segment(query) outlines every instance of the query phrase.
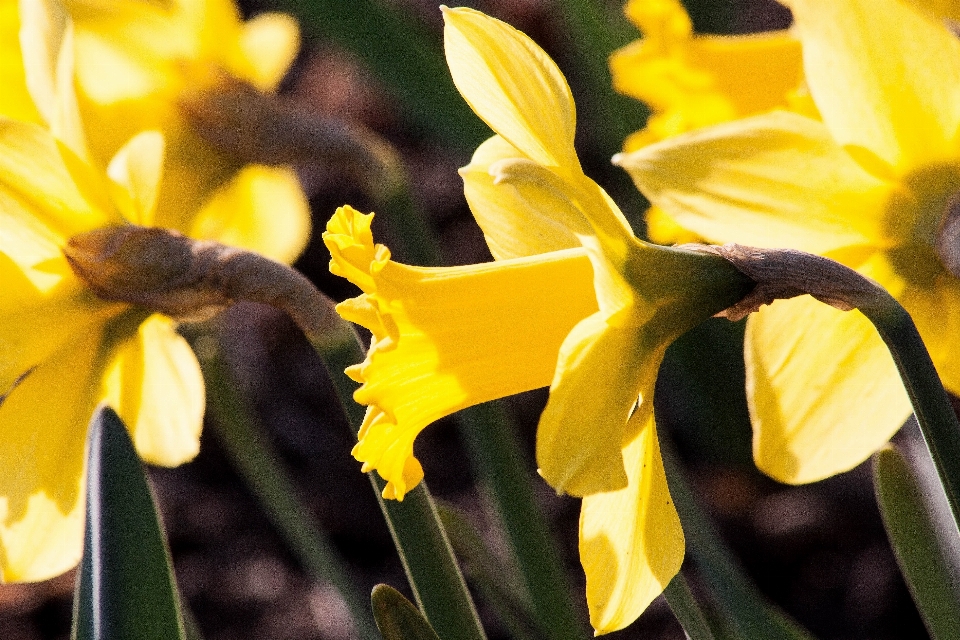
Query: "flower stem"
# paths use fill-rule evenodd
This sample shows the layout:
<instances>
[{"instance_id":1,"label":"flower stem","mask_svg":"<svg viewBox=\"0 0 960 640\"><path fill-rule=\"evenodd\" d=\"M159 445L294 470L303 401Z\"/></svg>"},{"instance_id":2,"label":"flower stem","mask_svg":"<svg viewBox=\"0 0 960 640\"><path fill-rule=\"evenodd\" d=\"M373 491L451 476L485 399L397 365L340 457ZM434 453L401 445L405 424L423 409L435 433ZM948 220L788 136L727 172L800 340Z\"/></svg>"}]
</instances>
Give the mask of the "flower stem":
<instances>
[{"instance_id":1,"label":"flower stem","mask_svg":"<svg viewBox=\"0 0 960 640\"><path fill-rule=\"evenodd\" d=\"M204 375L212 427L225 452L282 536L308 573L315 579L330 583L339 593L350 613L355 628L361 640L379 640L367 599L356 584L330 541L307 517L309 511L298 497L294 485L278 455L264 436L243 398L237 393L235 383L221 357L214 336L208 332L192 339Z\"/></svg>"},{"instance_id":2,"label":"flower stem","mask_svg":"<svg viewBox=\"0 0 960 640\"><path fill-rule=\"evenodd\" d=\"M380 495L386 483L373 472L369 476L404 567L418 606L442 640L485 640L486 636L440 520L433 500L424 481L405 495L404 501L386 500ZM316 351L324 361L352 429L358 433L365 410L353 400L353 393L358 385L344 374L345 367L363 360L364 354L356 334L341 319L334 331L306 336Z\"/></svg>"},{"instance_id":3,"label":"flower stem","mask_svg":"<svg viewBox=\"0 0 960 640\"><path fill-rule=\"evenodd\" d=\"M664 590L663 595L674 615L680 623L687 637L691 640L715 640L715 635L709 624L705 614L700 607L682 573L678 573L671 581Z\"/></svg>"},{"instance_id":4,"label":"flower stem","mask_svg":"<svg viewBox=\"0 0 960 640\"><path fill-rule=\"evenodd\" d=\"M709 518L697 503L670 442L661 435L661 450L671 495L680 517L688 548L706 587L716 605L728 622L736 637L748 640L766 640L772 638L787 640L811 640L812 636L765 599L740 566L733 553L722 540Z\"/></svg>"},{"instance_id":5,"label":"flower stem","mask_svg":"<svg viewBox=\"0 0 960 640\"><path fill-rule=\"evenodd\" d=\"M912 404L919 426L944 488L955 521L960 523L960 424L921 337L909 313L887 292L877 287L877 291L868 303L858 303L858 308L874 325L890 351Z\"/></svg>"},{"instance_id":6,"label":"flower stem","mask_svg":"<svg viewBox=\"0 0 960 640\"><path fill-rule=\"evenodd\" d=\"M492 402L464 410L460 415L463 426L462 432L478 473L489 491L507 534L533 607L537 622L545 636L557 640L580 640L587 636L575 614L567 581L551 536L534 497L528 475L528 466L525 461L517 437L501 404Z\"/></svg>"}]
</instances>

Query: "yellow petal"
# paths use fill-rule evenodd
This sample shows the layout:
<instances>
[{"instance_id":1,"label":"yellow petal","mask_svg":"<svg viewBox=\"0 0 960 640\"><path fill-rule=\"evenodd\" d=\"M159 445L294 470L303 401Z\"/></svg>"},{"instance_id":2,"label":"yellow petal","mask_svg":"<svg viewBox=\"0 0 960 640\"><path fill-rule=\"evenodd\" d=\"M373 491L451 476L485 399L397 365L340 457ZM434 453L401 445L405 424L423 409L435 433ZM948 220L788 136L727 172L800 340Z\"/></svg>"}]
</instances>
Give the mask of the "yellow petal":
<instances>
[{"instance_id":1,"label":"yellow petal","mask_svg":"<svg viewBox=\"0 0 960 640\"><path fill-rule=\"evenodd\" d=\"M630 21L640 29L646 39L660 43L668 43L688 38L693 33L693 25L682 3L678 0L629 0L623 11Z\"/></svg>"},{"instance_id":2,"label":"yellow petal","mask_svg":"<svg viewBox=\"0 0 960 640\"><path fill-rule=\"evenodd\" d=\"M555 166L570 170L580 170L573 144L575 131L575 106L568 86L562 74L545 52L528 37L507 24L467 8L449 9L443 7L445 26L444 32L446 59L457 88L474 111L498 134L531 159L546 166Z\"/></svg>"},{"instance_id":3,"label":"yellow petal","mask_svg":"<svg viewBox=\"0 0 960 640\"><path fill-rule=\"evenodd\" d=\"M648 41L649 36L617 51L609 59L615 90L646 102L655 112L663 112L652 128L657 139L733 119L789 106L790 97L802 83L803 74L800 42L784 31L746 36L697 36L684 39L665 49L659 41Z\"/></svg>"},{"instance_id":4,"label":"yellow petal","mask_svg":"<svg viewBox=\"0 0 960 640\"><path fill-rule=\"evenodd\" d=\"M773 112L679 136L628 154L619 154L615 161L626 169L643 193L685 227L716 243L732 241L762 247L787 247L820 254L843 246L884 244L881 213L893 187L868 173L832 140L822 123L788 112Z\"/></svg>"},{"instance_id":5,"label":"yellow petal","mask_svg":"<svg viewBox=\"0 0 960 640\"><path fill-rule=\"evenodd\" d=\"M473 214L484 235L493 257L498 260L535 255L541 253L580 246L580 242L564 221L579 217L580 213L576 209L560 214L549 215L546 210L531 205L510 182L497 181L490 168L502 161L524 158L522 154L500 136L494 136L479 146L469 164L460 170L464 183L464 193Z\"/></svg>"},{"instance_id":6,"label":"yellow petal","mask_svg":"<svg viewBox=\"0 0 960 640\"><path fill-rule=\"evenodd\" d=\"M95 406L99 379L97 356L101 331L78 331L72 340L24 379L0 405L0 459L5 461L0 470L0 566L3 581L34 581L53 577L73 567L80 559L83 530L83 505L82 492L85 438L88 424Z\"/></svg>"},{"instance_id":7,"label":"yellow petal","mask_svg":"<svg viewBox=\"0 0 960 640\"><path fill-rule=\"evenodd\" d=\"M657 371L666 345L650 344L646 333L635 326L611 326L601 312L583 320L574 327L561 346L548 402L540 420L537 433L537 460L540 474L557 491L579 496L623 489L628 483L620 448L635 435L625 432L628 419L639 402L642 410L647 411Z\"/></svg>"},{"instance_id":8,"label":"yellow petal","mask_svg":"<svg viewBox=\"0 0 960 640\"><path fill-rule=\"evenodd\" d=\"M465 407L550 384L561 343L575 324L596 310L590 262L581 250L573 249L533 257L460 267L442 268L409 267L383 258L388 252L374 248L369 231L369 218L343 206L332 219L324 236L338 271L368 292L337 307L342 316L373 331L373 342L365 362L348 372L364 385L354 394L358 403L371 406L354 454L368 469L376 469L388 482L388 493L400 499L411 487L407 482L417 474L411 461L415 436L431 422Z\"/></svg>"},{"instance_id":9,"label":"yellow petal","mask_svg":"<svg viewBox=\"0 0 960 640\"><path fill-rule=\"evenodd\" d=\"M663 590L680 569L684 553L685 543L678 516L669 493L655 429L652 411L638 411L630 421L640 423L631 429L638 431L637 436L623 448L623 457L629 478L627 486L619 491L592 495L583 499L580 521L580 555L587 581L586 593L591 623L598 634L619 630L632 623Z\"/></svg>"},{"instance_id":10,"label":"yellow petal","mask_svg":"<svg viewBox=\"0 0 960 640\"><path fill-rule=\"evenodd\" d=\"M287 167L270 167L262 165L247 165L226 185L214 193L210 200L197 215L187 232L191 237L213 239L230 245L252 250L278 261L292 263L305 247L310 235L310 215L309 204L294 171Z\"/></svg>"},{"instance_id":11,"label":"yellow petal","mask_svg":"<svg viewBox=\"0 0 960 640\"><path fill-rule=\"evenodd\" d=\"M60 350L79 333L95 332L104 321L119 311L120 306L104 302L94 297L63 264L66 271L55 286L45 290L37 287L31 280L29 271L22 270L8 257L0 252L0 279L4 291L0 299L0 396L7 392L19 377L44 363L53 353Z\"/></svg>"},{"instance_id":12,"label":"yellow petal","mask_svg":"<svg viewBox=\"0 0 960 640\"><path fill-rule=\"evenodd\" d=\"M262 92L272 92L283 78L295 58L299 48L299 28L295 19L289 15L277 13L263 13L244 23L237 43L236 52L227 60L227 64L237 77L246 80Z\"/></svg>"},{"instance_id":13,"label":"yellow petal","mask_svg":"<svg viewBox=\"0 0 960 640\"><path fill-rule=\"evenodd\" d=\"M43 122L40 115L27 88L22 53L19 43L20 23L18 2L10 0L0 3L0 41L3 45L0 49L0 86L4 87L0 99L0 115L14 119L38 123Z\"/></svg>"},{"instance_id":14,"label":"yellow petal","mask_svg":"<svg viewBox=\"0 0 960 640\"><path fill-rule=\"evenodd\" d=\"M107 368L104 380L104 401L114 409L127 425L138 453L148 463L174 467L190 460L197 455L205 401L203 380L197 360L186 341L175 332L173 320L154 314L141 324L136 335L132 336L119 346Z\"/></svg>"},{"instance_id":15,"label":"yellow petal","mask_svg":"<svg viewBox=\"0 0 960 640\"><path fill-rule=\"evenodd\" d=\"M908 285L898 299L912 316L927 349L947 390L956 395L960 393L960 342L957 338L960 333L960 283L953 277L943 275L936 278L930 286Z\"/></svg>"},{"instance_id":16,"label":"yellow petal","mask_svg":"<svg viewBox=\"0 0 960 640\"><path fill-rule=\"evenodd\" d=\"M74 69L74 47L73 26L62 5L51 0L20 1L20 47L22 51L26 84L36 108L54 136L66 144L78 156L86 158L88 154L73 83Z\"/></svg>"},{"instance_id":17,"label":"yellow petal","mask_svg":"<svg viewBox=\"0 0 960 640\"><path fill-rule=\"evenodd\" d=\"M747 325L745 348L748 401L754 428L754 455L758 467L777 480L792 483L813 482L853 468L885 444L911 414L911 407L890 354L870 322L857 311L842 312L805 296L774 303L751 316Z\"/></svg>"},{"instance_id":18,"label":"yellow petal","mask_svg":"<svg viewBox=\"0 0 960 640\"><path fill-rule=\"evenodd\" d=\"M0 250L24 266L53 257L50 247L62 245L64 240L72 235L121 221L113 212L102 182L68 150L58 144L48 131L35 124L0 119Z\"/></svg>"},{"instance_id":19,"label":"yellow petal","mask_svg":"<svg viewBox=\"0 0 960 640\"><path fill-rule=\"evenodd\" d=\"M113 158L108 168L108 175L117 183L125 188L127 196L132 206L128 216L129 222L143 226L151 226L153 222L163 165L164 141L162 134L158 131L145 131L132 138Z\"/></svg>"},{"instance_id":20,"label":"yellow petal","mask_svg":"<svg viewBox=\"0 0 960 640\"><path fill-rule=\"evenodd\" d=\"M827 126L840 144L863 148L902 173L926 164L956 156L956 139L960 118L960 43L944 24L915 10L900 0L847 0L843 2L822 2L815 0L793 0L790 4L794 16L796 32L802 42L807 83Z\"/></svg>"}]
</instances>

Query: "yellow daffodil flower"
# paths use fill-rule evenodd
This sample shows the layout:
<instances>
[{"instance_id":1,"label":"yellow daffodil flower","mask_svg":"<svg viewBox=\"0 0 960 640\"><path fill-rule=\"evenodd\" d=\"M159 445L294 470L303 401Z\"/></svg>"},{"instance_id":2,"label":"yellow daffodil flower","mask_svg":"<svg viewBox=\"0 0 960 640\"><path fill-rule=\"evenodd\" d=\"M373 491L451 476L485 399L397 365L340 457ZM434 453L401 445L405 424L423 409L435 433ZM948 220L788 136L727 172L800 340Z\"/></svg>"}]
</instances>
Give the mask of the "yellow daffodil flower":
<instances>
[{"instance_id":1,"label":"yellow daffodil flower","mask_svg":"<svg viewBox=\"0 0 960 640\"><path fill-rule=\"evenodd\" d=\"M101 300L76 276L63 252L69 240L89 231L128 224L156 226L165 141L157 131L139 133L118 151L104 172L89 160L73 90L71 20L55 3L30 0L19 8L4 2L0 14L3 30L16 21L14 40L0 39L0 78L13 80L0 95L0 350L0 540L0 582L41 580L61 573L78 563L82 546L84 451L87 426L97 402L107 402L126 421L138 453L149 463L171 466L192 459L198 450L204 403L204 385L196 359L170 318L134 306ZM229 218L220 225L197 225L205 212L197 210L176 229L197 237L229 241L238 236ZM263 212L263 204L224 193L217 197L235 197L241 225L247 224L251 207ZM23 49L19 69L10 48Z\"/></svg>"},{"instance_id":2,"label":"yellow daffodil flower","mask_svg":"<svg viewBox=\"0 0 960 640\"><path fill-rule=\"evenodd\" d=\"M358 285L364 293L337 306L342 316L368 328L374 337L366 361L347 370L362 385L354 397L368 408L354 455L388 481L384 496L399 499L423 477L413 452L415 436L432 421L473 404L548 385L551 393L538 427L537 458L541 474L554 488L584 498L580 526L581 558L587 577L587 597L593 626L599 633L620 629L633 621L678 571L685 547L679 521L668 491L657 440L652 407L653 384L665 349L683 331L736 301L746 290L745 280L728 266L692 253L645 244L636 239L618 208L598 185L583 174L574 149L575 107L561 71L533 41L509 26L470 9L444 9L446 55L456 86L473 109L497 134L479 147L469 165L461 170L467 198L496 262L449 268L412 267L391 261L389 249L373 242L369 216L343 206L328 224L324 239L332 254L331 270Z\"/></svg>"},{"instance_id":3,"label":"yellow daffodil flower","mask_svg":"<svg viewBox=\"0 0 960 640\"><path fill-rule=\"evenodd\" d=\"M960 191L960 42L926 3L918 8L900 0L790 1L795 20L794 33L802 42L805 75L823 122L786 112L773 112L686 134L617 158L644 193L685 227L713 241L798 249L831 257L873 278L890 291L911 313L948 390L960 394L960 272L957 268L957 204ZM754 454L759 467L778 480L796 483L818 480L854 467L884 444L912 412L891 358L870 323L859 312L842 313L805 297L776 303L750 318L746 333L747 388L754 429Z\"/></svg>"},{"instance_id":4,"label":"yellow daffodil flower","mask_svg":"<svg viewBox=\"0 0 960 640\"><path fill-rule=\"evenodd\" d=\"M244 23L233 0L174 0L147 3L140 0L63 0L74 23L76 78L82 117L93 158L104 167L126 141L142 130L160 130L167 141L166 159L157 202L156 221L161 226L189 229L192 235L218 234L235 246L251 249L280 261L291 262L300 254L309 236L309 208L296 175L290 167L249 164L218 150L198 133L183 115L193 102L203 102L205 94L229 90L240 81L264 93L274 92L299 49L299 29L291 16L265 12Z\"/></svg>"},{"instance_id":5,"label":"yellow daffodil flower","mask_svg":"<svg viewBox=\"0 0 960 640\"><path fill-rule=\"evenodd\" d=\"M680 0L630 0L625 7L625 14L645 36L613 53L609 62L615 90L645 102L652 112L644 128L624 140L624 151L629 152L680 133L779 108L816 114L804 89L800 43L786 31L737 36L694 34L692 23ZM697 235L681 226L663 209L652 205L646 214L648 238L662 245L698 241Z\"/></svg>"}]
</instances>

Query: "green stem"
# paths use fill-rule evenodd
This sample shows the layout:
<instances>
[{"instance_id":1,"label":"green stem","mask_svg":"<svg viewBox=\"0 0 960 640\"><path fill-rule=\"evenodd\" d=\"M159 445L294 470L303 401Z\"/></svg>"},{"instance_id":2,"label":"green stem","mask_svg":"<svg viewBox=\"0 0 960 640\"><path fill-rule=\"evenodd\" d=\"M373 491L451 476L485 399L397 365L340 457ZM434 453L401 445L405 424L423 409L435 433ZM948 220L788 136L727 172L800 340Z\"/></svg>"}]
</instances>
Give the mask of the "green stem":
<instances>
[{"instance_id":1,"label":"green stem","mask_svg":"<svg viewBox=\"0 0 960 640\"><path fill-rule=\"evenodd\" d=\"M680 623L685 633L690 640L715 640L715 635L708 622L707 617L700 607L682 573L678 573L671 581L664 590L663 595L675 616Z\"/></svg>"},{"instance_id":2,"label":"green stem","mask_svg":"<svg viewBox=\"0 0 960 640\"><path fill-rule=\"evenodd\" d=\"M878 288L868 303L857 304L860 311L872 322L891 353L913 407L919 426L944 488L955 521L960 523L960 424L921 337L909 313L891 296L884 290Z\"/></svg>"},{"instance_id":3,"label":"green stem","mask_svg":"<svg viewBox=\"0 0 960 640\"><path fill-rule=\"evenodd\" d=\"M464 427L462 431L476 469L494 501L514 553L538 623L546 637L558 640L580 640L587 637L581 622L576 618L568 584L550 533L536 503L528 475L528 468L515 433L502 406L497 403L486 403L463 411L460 415Z\"/></svg>"},{"instance_id":4,"label":"green stem","mask_svg":"<svg viewBox=\"0 0 960 640\"><path fill-rule=\"evenodd\" d=\"M237 391L237 387L220 355L213 335L207 334L194 339L205 381L212 428L232 463L261 504L270 519L309 574L315 579L330 583L338 592L349 610L356 630L362 640L379 640L366 597L354 582L331 542L307 518L309 511L297 495L297 491L279 456L265 437L247 404Z\"/></svg>"},{"instance_id":5,"label":"green stem","mask_svg":"<svg viewBox=\"0 0 960 640\"><path fill-rule=\"evenodd\" d=\"M374 473L369 473L370 479L389 527L418 605L441 640L487 640L482 626L425 482L408 492L403 501L387 500L380 495L386 483ZM358 385L344 374L345 367L363 361L364 354L356 335L342 320L335 333L308 337L313 347L324 361L352 429L358 433L365 410L352 399Z\"/></svg>"},{"instance_id":6,"label":"green stem","mask_svg":"<svg viewBox=\"0 0 960 640\"><path fill-rule=\"evenodd\" d=\"M722 540L709 518L697 503L680 464L667 439L661 436L661 450L671 495L680 517L688 549L698 568L703 581L719 611L723 613L736 636L745 640L767 640L774 638L781 640L811 640L812 636L766 600L744 572L733 553Z\"/></svg>"}]
</instances>

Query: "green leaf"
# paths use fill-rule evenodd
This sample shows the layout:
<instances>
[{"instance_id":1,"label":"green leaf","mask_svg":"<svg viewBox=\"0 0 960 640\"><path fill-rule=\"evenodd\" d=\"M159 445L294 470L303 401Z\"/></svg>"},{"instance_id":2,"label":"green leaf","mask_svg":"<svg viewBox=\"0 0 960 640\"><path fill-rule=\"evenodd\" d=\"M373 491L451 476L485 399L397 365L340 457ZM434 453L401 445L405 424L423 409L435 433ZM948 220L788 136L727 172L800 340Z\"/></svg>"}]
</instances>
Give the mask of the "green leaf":
<instances>
[{"instance_id":1,"label":"green leaf","mask_svg":"<svg viewBox=\"0 0 960 640\"><path fill-rule=\"evenodd\" d=\"M944 548L924 501L921 487L900 451L891 445L874 455L874 472L875 490L886 530L902 574L932 638L943 640L950 638L960 638L960 593L956 587L950 568L954 563L949 560L949 550Z\"/></svg>"},{"instance_id":2,"label":"green leaf","mask_svg":"<svg viewBox=\"0 0 960 640\"><path fill-rule=\"evenodd\" d=\"M184 640L185 632L167 546L151 488L124 424L112 409L101 405L91 420L88 437L86 527L84 550L78 573L74 607L74 623L71 637L75 640Z\"/></svg>"},{"instance_id":3,"label":"green leaf","mask_svg":"<svg viewBox=\"0 0 960 640\"><path fill-rule=\"evenodd\" d=\"M399 592L386 584L379 584L374 587L371 596L372 607L378 629L385 640L439 640L438 636L419 610Z\"/></svg>"}]
</instances>

